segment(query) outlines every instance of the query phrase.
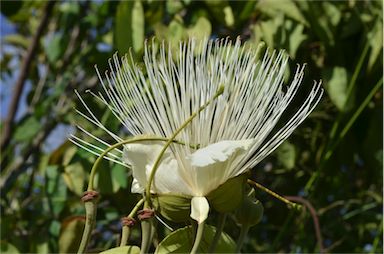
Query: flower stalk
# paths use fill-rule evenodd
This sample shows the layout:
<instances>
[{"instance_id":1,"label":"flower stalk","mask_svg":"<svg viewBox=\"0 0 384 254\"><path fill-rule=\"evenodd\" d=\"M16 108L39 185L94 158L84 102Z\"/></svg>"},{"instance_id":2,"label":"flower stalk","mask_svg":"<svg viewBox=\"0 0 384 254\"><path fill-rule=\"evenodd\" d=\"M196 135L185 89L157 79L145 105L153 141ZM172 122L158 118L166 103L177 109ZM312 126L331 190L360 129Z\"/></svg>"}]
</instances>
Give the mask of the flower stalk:
<instances>
[{"instance_id":1,"label":"flower stalk","mask_svg":"<svg viewBox=\"0 0 384 254\"><path fill-rule=\"evenodd\" d=\"M240 235L237 241L237 244L235 253L240 253L242 247L245 239L250 228L250 225L247 225L245 224L241 226L241 230Z\"/></svg>"},{"instance_id":2,"label":"flower stalk","mask_svg":"<svg viewBox=\"0 0 384 254\"><path fill-rule=\"evenodd\" d=\"M93 230L96 219L97 209L97 205L98 193L94 191L87 191L82 198L83 203L84 202L86 213L86 219L83 234L80 245L77 254L84 253L86 249L91 236L92 230Z\"/></svg>"},{"instance_id":3,"label":"flower stalk","mask_svg":"<svg viewBox=\"0 0 384 254\"><path fill-rule=\"evenodd\" d=\"M121 240L120 247L127 245L130 234L130 226L128 225L123 225L122 230L122 235ZM133 218L137 212L139 208L143 205L144 201L144 198L140 199L135 206L127 217L129 218Z\"/></svg>"},{"instance_id":4,"label":"flower stalk","mask_svg":"<svg viewBox=\"0 0 384 254\"><path fill-rule=\"evenodd\" d=\"M86 193L90 193L94 192L94 181L99 165L101 161L108 153L117 148L123 145L137 142L150 141L168 141L168 138L156 137L136 137L138 138L133 138L121 141L110 146L102 152L93 165L90 175L88 187ZM94 227L96 218L97 210L97 200L98 199L94 198L89 200L83 200L85 204L86 216L86 222L83 233L82 239L79 246L78 253L84 253L87 247L92 231ZM176 140L172 140L172 142L183 145L186 143ZM125 232L124 237L130 234L129 233L126 228L123 232Z\"/></svg>"},{"instance_id":5,"label":"flower stalk","mask_svg":"<svg viewBox=\"0 0 384 254\"><path fill-rule=\"evenodd\" d=\"M205 221L198 223L197 227L197 231L194 243L192 249L190 253L192 254L196 254L200 245L200 243L202 239L204 232Z\"/></svg>"},{"instance_id":6,"label":"flower stalk","mask_svg":"<svg viewBox=\"0 0 384 254\"><path fill-rule=\"evenodd\" d=\"M223 231L227 216L227 213L220 213L219 216L219 220L214 237L214 238L211 244L208 252L210 253L214 253L221 236L221 235Z\"/></svg>"}]
</instances>

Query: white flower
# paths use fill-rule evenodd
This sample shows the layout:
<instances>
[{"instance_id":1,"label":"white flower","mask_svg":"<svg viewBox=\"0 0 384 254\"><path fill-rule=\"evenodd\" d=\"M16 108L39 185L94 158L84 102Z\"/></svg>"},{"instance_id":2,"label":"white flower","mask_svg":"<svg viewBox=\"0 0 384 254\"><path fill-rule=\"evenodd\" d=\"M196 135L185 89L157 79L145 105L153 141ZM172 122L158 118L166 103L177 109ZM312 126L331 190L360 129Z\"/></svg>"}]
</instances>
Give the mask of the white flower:
<instances>
[{"instance_id":1,"label":"white flower","mask_svg":"<svg viewBox=\"0 0 384 254\"><path fill-rule=\"evenodd\" d=\"M255 50L242 47L239 39L233 46L231 40L204 40L198 42L192 39L187 42L181 43L177 55L172 55L171 48L162 44L157 55L155 44L145 46L144 63L146 69L142 70L125 57L120 60L115 55L110 64L111 73L106 73L107 82L103 82L100 74L98 73L106 95L98 95L132 135L151 135L163 137L170 137L190 115L214 96L221 85L225 87L223 94L214 100L187 125L176 138L186 145L172 144L165 152L155 176L151 191L158 194L172 193L191 196L191 217L200 222L204 221L208 215L209 205L205 196L228 180L244 173L254 166L269 154L290 135L293 131L308 115L318 102L322 94L321 85L315 83L311 91L288 121L278 130L273 130L285 110L295 95L304 75L304 66L298 66L292 81L287 88L284 84L284 74L287 68L288 58L283 52L266 53L260 62L257 58ZM122 162L119 154L109 154L109 159L132 167L134 180L132 191L142 193L156 159L165 142L143 142L124 146ZM118 141L123 140L106 129L87 107L91 117L81 114L114 137ZM99 155L102 149L74 137L74 142ZM192 145L199 145L199 149L192 149ZM83 130L89 135L102 142L98 138Z\"/></svg>"}]
</instances>

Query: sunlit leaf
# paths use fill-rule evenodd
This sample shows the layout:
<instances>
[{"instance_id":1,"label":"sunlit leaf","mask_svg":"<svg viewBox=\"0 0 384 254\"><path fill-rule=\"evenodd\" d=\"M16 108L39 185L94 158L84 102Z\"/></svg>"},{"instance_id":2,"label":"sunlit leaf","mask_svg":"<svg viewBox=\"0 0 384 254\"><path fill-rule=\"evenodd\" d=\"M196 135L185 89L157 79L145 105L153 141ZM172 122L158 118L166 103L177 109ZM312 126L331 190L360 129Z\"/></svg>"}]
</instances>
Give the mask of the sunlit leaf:
<instances>
[{"instance_id":1,"label":"sunlit leaf","mask_svg":"<svg viewBox=\"0 0 384 254\"><path fill-rule=\"evenodd\" d=\"M15 141L23 142L24 141L32 140L41 129L41 124L38 119L37 120L34 116L28 118L17 126L14 136Z\"/></svg>"},{"instance_id":2,"label":"sunlit leaf","mask_svg":"<svg viewBox=\"0 0 384 254\"><path fill-rule=\"evenodd\" d=\"M54 64L61 57L64 52L65 47L67 39L66 41L61 33L56 33L47 43L45 49L47 57L49 61L50 62Z\"/></svg>"},{"instance_id":3,"label":"sunlit leaf","mask_svg":"<svg viewBox=\"0 0 384 254\"><path fill-rule=\"evenodd\" d=\"M121 247L118 247L103 251L104 252L100 252L100 254L139 254L140 252L140 248L136 246L125 246Z\"/></svg>"},{"instance_id":4,"label":"sunlit leaf","mask_svg":"<svg viewBox=\"0 0 384 254\"><path fill-rule=\"evenodd\" d=\"M275 1L277 0L273 0L269 1L260 1L257 6L257 7L261 12L266 14L272 17L276 16L277 13L282 13L288 17L289 17L307 26L309 24L308 23L298 7L296 5L295 1L289 0L283 0Z\"/></svg>"},{"instance_id":5,"label":"sunlit leaf","mask_svg":"<svg viewBox=\"0 0 384 254\"><path fill-rule=\"evenodd\" d=\"M17 46L19 46L25 49L28 48L29 44L29 40L25 37L19 34L12 34L10 35L9 35L4 38L4 42L7 43Z\"/></svg>"},{"instance_id":6,"label":"sunlit leaf","mask_svg":"<svg viewBox=\"0 0 384 254\"><path fill-rule=\"evenodd\" d=\"M59 252L62 253L76 253L79 246L84 228L85 222L85 218L82 216L76 216L68 218L62 222L59 239Z\"/></svg>"},{"instance_id":7,"label":"sunlit leaf","mask_svg":"<svg viewBox=\"0 0 384 254\"><path fill-rule=\"evenodd\" d=\"M179 12L183 7L183 5L181 1L179 0L173 0L169 1L166 1L166 8L168 13L173 14Z\"/></svg>"},{"instance_id":8,"label":"sunlit leaf","mask_svg":"<svg viewBox=\"0 0 384 254\"><path fill-rule=\"evenodd\" d=\"M382 56L383 52L383 26L382 19L377 19L375 26L368 34L367 37L369 44L370 42L371 49L369 57L368 66L368 70L372 70L371 69L376 62L380 55Z\"/></svg>"},{"instance_id":9,"label":"sunlit leaf","mask_svg":"<svg viewBox=\"0 0 384 254\"><path fill-rule=\"evenodd\" d=\"M79 196L82 196L84 189L85 174L83 168L82 164L79 162L75 162L77 163L74 163L64 167L64 171L62 175L66 184L68 188Z\"/></svg>"},{"instance_id":10,"label":"sunlit leaf","mask_svg":"<svg viewBox=\"0 0 384 254\"><path fill-rule=\"evenodd\" d=\"M235 21L233 12L231 6L227 3L229 2L224 0L212 1L206 0L205 2L215 18L221 23L227 25L225 26L231 27L234 25Z\"/></svg>"},{"instance_id":11,"label":"sunlit leaf","mask_svg":"<svg viewBox=\"0 0 384 254\"><path fill-rule=\"evenodd\" d=\"M144 43L144 12L143 7L141 1L121 1L117 9L116 15L115 32L115 45L121 54L126 54L131 46L135 53L138 53L142 51Z\"/></svg>"},{"instance_id":12,"label":"sunlit leaf","mask_svg":"<svg viewBox=\"0 0 384 254\"><path fill-rule=\"evenodd\" d=\"M16 254L20 253L19 251L16 247L9 243L5 241L0 241L0 247L1 245L0 249L2 254Z\"/></svg>"},{"instance_id":13,"label":"sunlit leaf","mask_svg":"<svg viewBox=\"0 0 384 254\"><path fill-rule=\"evenodd\" d=\"M296 159L296 151L294 145L293 145L287 141L286 141L280 145L276 152L278 160L285 168L290 169L294 168Z\"/></svg>"},{"instance_id":14,"label":"sunlit leaf","mask_svg":"<svg viewBox=\"0 0 384 254\"><path fill-rule=\"evenodd\" d=\"M209 37L211 33L211 24L209 20L204 17L199 17L194 26L193 27L188 29L188 36L191 38L201 39L205 38L209 38Z\"/></svg>"},{"instance_id":15,"label":"sunlit leaf","mask_svg":"<svg viewBox=\"0 0 384 254\"><path fill-rule=\"evenodd\" d=\"M289 36L289 53L291 57L295 58L296 54L297 51L302 42L306 39L307 39L307 35L305 35L304 30L304 25L300 24L296 26L295 26L293 31Z\"/></svg>"},{"instance_id":16,"label":"sunlit leaf","mask_svg":"<svg viewBox=\"0 0 384 254\"><path fill-rule=\"evenodd\" d=\"M347 97L347 93L348 77L346 69L342 67L334 67L331 71L331 75L329 80L327 83L327 90L332 101L335 105L340 111L344 111L346 106Z\"/></svg>"},{"instance_id":17,"label":"sunlit leaf","mask_svg":"<svg viewBox=\"0 0 384 254\"><path fill-rule=\"evenodd\" d=\"M129 169L118 164L115 164L112 168L111 170L113 183L113 191L116 192L121 188L127 188L128 184L128 173Z\"/></svg>"},{"instance_id":18,"label":"sunlit leaf","mask_svg":"<svg viewBox=\"0 0 384 254\"><path fill-rule=\"evenodd\" d=\"M67 188L63 178L61 176L58 166L48 166L46 170L46 191L50 201L52 209L54 214L57 214L61 212L65 205L67 194Z\"/></svg>"},{"instance_id":19,"label":"sunlit leaf","mask_svg":"<svg viewBox=\"0 0 384 254\"><path fill-rule=\"evenodd\" d=\"M177 230L168 235L163 241L161 241L155 251L156 254L175 253L188 253L191 251L193 244L193 234L191 226L188 226ZM215 253L234 253L236 246L234 241L223 231L219 240L216 248ZM209 225L205 225L203 238L202 238L199 249L199 253L208 253L208 252L216 231L215 227Z\"/></svg>"}]
</instances>

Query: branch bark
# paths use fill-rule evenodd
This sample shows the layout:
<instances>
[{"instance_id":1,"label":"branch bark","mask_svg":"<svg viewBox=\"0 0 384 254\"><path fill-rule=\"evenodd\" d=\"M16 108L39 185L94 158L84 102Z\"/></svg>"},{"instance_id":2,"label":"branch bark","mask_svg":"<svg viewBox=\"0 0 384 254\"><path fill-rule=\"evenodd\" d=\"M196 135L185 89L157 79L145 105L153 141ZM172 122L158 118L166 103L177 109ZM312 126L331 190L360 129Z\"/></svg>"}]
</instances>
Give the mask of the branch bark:
<instances>
[{"instance_id":1,"label":"branch bark","mask_svg":"<svg viewBox=\"0 0 384 254\"><path fill-rule=\"evenodd\" d=\"M5 120L4 119L3 131L1 139L1 150L5 149L5 147L9 144L12 134L12 125L19 105L19 101L25 84L25 80L27 79L31 64L36 53L38 48L39 42L44 30L47 26L50 17L52 13L53 8L56 1L49 1L45 7L43 11L43 17L41 21L29 47L26 55L22 64L18 78L14 86L15 88L9 107L7 116Z\"/></svg>"}]
</instances>

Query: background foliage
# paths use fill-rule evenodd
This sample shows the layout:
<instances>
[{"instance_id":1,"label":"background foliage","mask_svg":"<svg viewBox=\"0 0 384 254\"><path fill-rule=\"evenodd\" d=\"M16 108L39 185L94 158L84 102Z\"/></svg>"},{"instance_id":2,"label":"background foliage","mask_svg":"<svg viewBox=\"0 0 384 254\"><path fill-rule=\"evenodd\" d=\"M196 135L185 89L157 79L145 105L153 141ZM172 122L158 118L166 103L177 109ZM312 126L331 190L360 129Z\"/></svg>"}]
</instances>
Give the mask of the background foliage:
<instances>
[{"instance_id":1,"label":"background foliage","mask_svg":"<svg viewBox=\"0 0 384 254\"><path fill-rule=\"evenodd\" d=\"M89 170L95 157L67 141L68 133L77 132L74 126L78 124L94 130L94 134L108 139L105 133L94 128L76 113L74 108L83 109L74 92L74 88L82 94L89 89L96 92L100 87L93 67L96 63L101 71L106 70L109 58L117 51L122 56L130 47L137 61L141 61L144 41L153 37L175 43L189 37L235 38L239 36L253 46L263 40L271 48L284 48L292 58L292 69L296 63L307 63L307 71L302 91L308 89L314 80L322 79L326 93L317 109L281 147L253 170L253 179L281 194L309 201L315 209L318 216L322 240L317 239L312 218L308 210L293 212L279 201L259 191L256 196L264 203L265 214L261 223L252 228L243 248L244 252L320 252L320 243L327 252L383 252L382 237L383 95L382 91L383 45L383 21L381 1L252 1L197 1L185 0L163 1L132 1L1 1L1 117L2 121L1 186L1 250L13 252L75 252L82 229L84 209L79 199L86 185ZM127 215L137 199L130 191L130 179L127 169L105 161L99 176L98 187L102 196L97 219L97 227L90 247L95 251L114 247L119 239L121 217ZM86 101L108 127L126 136L108 110L85 94ZM224 230L234 238L238 238L239 230L234 221L230 219ZM138 227L133 233L132 242L139 245L140 237ZM166 232L160 228L157 237L162 238ZM210 224L216 223L213 215Z\"/></svg>"}]
</instances>

